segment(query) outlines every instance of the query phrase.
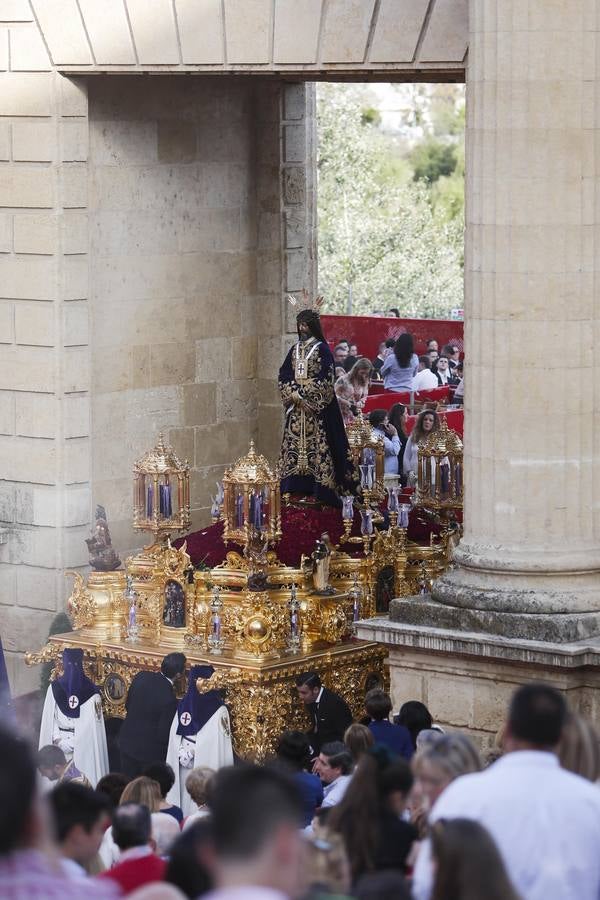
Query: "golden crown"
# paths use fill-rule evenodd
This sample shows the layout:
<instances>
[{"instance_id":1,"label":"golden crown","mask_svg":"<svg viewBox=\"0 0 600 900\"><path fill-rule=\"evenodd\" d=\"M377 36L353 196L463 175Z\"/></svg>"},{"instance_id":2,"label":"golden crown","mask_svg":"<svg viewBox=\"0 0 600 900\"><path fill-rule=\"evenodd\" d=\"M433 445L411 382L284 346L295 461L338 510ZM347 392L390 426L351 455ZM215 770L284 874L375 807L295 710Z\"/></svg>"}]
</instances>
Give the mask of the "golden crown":
<instances>
[{"instance_id":1,"label":"golden crown","mask_svg":"<svg viewBox=\"0 0 600 900\"><path fill-rule=\"evenodd\" d=\"M324 301L324 299L322 295L316 297L312 300L307 289L302 289L301 296L297 298L290 294L287 295L288 303L299 313L306 310L311 310L317 313L319 313Z\"/></svg>"}]
</instances>

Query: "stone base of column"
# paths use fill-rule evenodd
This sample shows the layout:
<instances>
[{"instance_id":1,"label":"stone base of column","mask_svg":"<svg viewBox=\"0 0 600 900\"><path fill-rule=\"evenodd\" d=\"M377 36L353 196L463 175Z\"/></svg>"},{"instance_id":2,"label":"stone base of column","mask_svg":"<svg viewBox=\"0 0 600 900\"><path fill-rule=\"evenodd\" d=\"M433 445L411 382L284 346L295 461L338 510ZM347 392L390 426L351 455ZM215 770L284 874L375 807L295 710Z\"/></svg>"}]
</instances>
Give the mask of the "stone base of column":
<instances>
[{"instance_id":1,"label":"stone base of column","mask_svg":"<svg viewBox=\"0 0 600 900\"><path fill-rule=\"evenodd\" d=\"M407 700L419 700L427 705L436 723L468 733L485 750L493 745L499 728L503 725L510 698L518 685L534 680L547 682L565 693L572 708L596 721L600 716L600 637L568 643L525 640L523 635L513 639L486 633L400 622L382 616L357 623L357 636L363 640L376 641L388 648L391 689L394 712ZM394 601L394 616L402 609L402 614L413 604L415 608L433 606L438 610L441 605L418 596L404 601Z\"/></svg>"},{"instance_id":2,"label":"stone base of column","mask_svg":"<svg viewBox=\"0 0 600 900\"><path fill-rule=\"evenodd\" d=\"M389 617L391 622L462 632L480 633L508 639L520 639L545 642L566 643L600 635L600 613L515 613L476 609L449 605L428 595L417 596L393 600L390 604Z\"/></svg>"}]
</instances>

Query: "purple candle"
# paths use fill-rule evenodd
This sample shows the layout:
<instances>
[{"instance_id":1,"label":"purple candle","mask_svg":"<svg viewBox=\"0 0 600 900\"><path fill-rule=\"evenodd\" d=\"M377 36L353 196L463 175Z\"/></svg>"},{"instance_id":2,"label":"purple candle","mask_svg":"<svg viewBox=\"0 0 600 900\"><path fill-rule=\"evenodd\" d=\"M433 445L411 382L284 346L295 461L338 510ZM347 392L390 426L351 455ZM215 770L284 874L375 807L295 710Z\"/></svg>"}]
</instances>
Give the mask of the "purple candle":
<instances>
[{"instance_id":1,"label":"purple candle","mask_svg":"<svg viewBox=\"0 0 600 900\"><path fill-rule=\"evenodd\" d=\"M171 487L169 483L166 483L164 493L165 493L164 512L165 517L170 518L172 515L172 508Z\"/></svg>"},{"instance_id":2,"label":"purple candle","mask_svg":"<svg viewBox=\"0 0 600 900\"><path fill-rule=\"evenodd\" d=\"M441 494L447 494L449 489L449 465L447 462L443 462L440 466L440 478Z\"/></svg>"},{"instance_id":3,"label":"purple candle","mask_svg":"<svg viewBox=\"0 0 600 900\"><path fill-rule=\"evenodd\" d=\"M221 622L220 617L218 611L213 614L212 628L212 632L213 636L216 640L220 640L221 632Z\"/></svg>"},{"instance_id":4,"label":"purple candle","mask_svg":"<svg viewBox=\"0 0 600 900\"><path fill-rule=\"evenodd\" d=\"M239 493L236 499L236 527L242 527L244 522L243 507L243 495Z\"/></svg>"},{"instance_id":5,"label":"purple candle","mask_svg":"<svg viewBox=\"0 0 600 900\"><path fill-rule=\"evenodd\" d=\"M147 488L147 494L146 513L148 518L151 518L153 514L153 485L150 483Z\"/></svg>"}]
</instances>

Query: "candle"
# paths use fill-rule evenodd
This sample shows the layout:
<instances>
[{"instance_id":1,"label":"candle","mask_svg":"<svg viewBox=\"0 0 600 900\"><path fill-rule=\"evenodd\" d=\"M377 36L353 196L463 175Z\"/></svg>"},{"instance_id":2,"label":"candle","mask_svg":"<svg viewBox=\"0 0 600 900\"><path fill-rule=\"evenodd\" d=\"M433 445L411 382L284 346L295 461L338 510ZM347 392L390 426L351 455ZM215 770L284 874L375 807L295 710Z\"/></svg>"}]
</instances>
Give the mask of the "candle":
<instances>
[{"instance_id":1,"label":"candle","mask_svg":"<svg viewBox=\"0 0 600 900\"><path fill-rule=\"evenodd\" d=\"M388 490L388 512L398 512L398 501L397 490L391 486Z\"/></svg>"},{"instance_id":2,"label":"candle","mask_svg":"<svg viewBox=\"0 0 600 900\"><path fill-rule=\"evenodd\" d=\"M353 503L353 495L347 495L342 497L342 515L344 519L353 519L354 514Z\"/></svg>"},{"instance_id":3,"label":"candle","mask_svg":"<svg viewBox=\"0 0 600 900\"><path fill-rule=\"evenodd\" d=\"M221 632L221 622L220 617L218 612L214 612L213 616L212 627L212 635L217 641L220 640Z\"/></svg>"},{"instance_id":4,"label":"candle","mask_svg":"<svg viewBox=\"0 0 600 900\"><path fill-rule=\"evenodd\" d=\"M239 493L235 500L236 506L236 527L242 527L244 523L243 506L243 495Z\"/></svg>"},{"instance_id":5,"label":"candle","mask_svg":"<svg viewBox=\"0 0 600 900\"><path fill-rule=\"evenodd\" d=\"M151 518L153 514L153 485L150 483L147 488L147 500L146 509L147 517Z\"/></svg>"},{"instance_id":6,"label":"candle","mask_svg":"<svg viewBox=\"0 0 600 900\"><path fill-rule=\"evenodd\" d=\"M441 463L440 468L440 485L442 494L447 494L449 489L449 465L447 461Z\"/></svg>"},{"instance_id":7,"label":"candle","mask_svg":"<svg viewBox=\"0 0 600 900\"><path fill-rule=\"evenodd\" d=\"M170 518L172 515L172 506L171 487L168 481L165 485L165 509L164 513L165 517Z\"/></svg>"},{"instance_id":8,"label":"candle","mask_svg":"<svg viewBox=\"0 0 600 900\"><path fill-rule=\"evenodd\" d=\"M409 514L410 506L407 504L400 504L400 527L404 528L408 527L409 521Z\"/></svg>"}]
</instances>

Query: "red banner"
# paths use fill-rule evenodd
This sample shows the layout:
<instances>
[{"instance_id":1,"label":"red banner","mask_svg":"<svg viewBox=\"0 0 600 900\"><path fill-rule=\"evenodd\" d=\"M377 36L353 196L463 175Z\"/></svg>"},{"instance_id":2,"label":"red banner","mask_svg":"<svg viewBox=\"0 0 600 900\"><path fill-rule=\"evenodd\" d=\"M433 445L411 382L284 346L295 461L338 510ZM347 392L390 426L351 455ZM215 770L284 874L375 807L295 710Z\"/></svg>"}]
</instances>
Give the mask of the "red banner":
<instances>
[{"instance_id":1,"label":"red banner","mask_svg":"<svg viewBox=\"0 0 600 900\"><path fill-rule=\"evenodd\" d=\"M463 352L463 321L439 319L401 319L389 317L321 315L321 320L325 336L332 347L344 338L358 346L359 355L374 359L377 354L380 342L397 337L406 331L414 335L415 351L418 355L425 352L427 340L433 338L438 342L439 348L448 343L456 344Z\"/></svg>"}]
</instances>

